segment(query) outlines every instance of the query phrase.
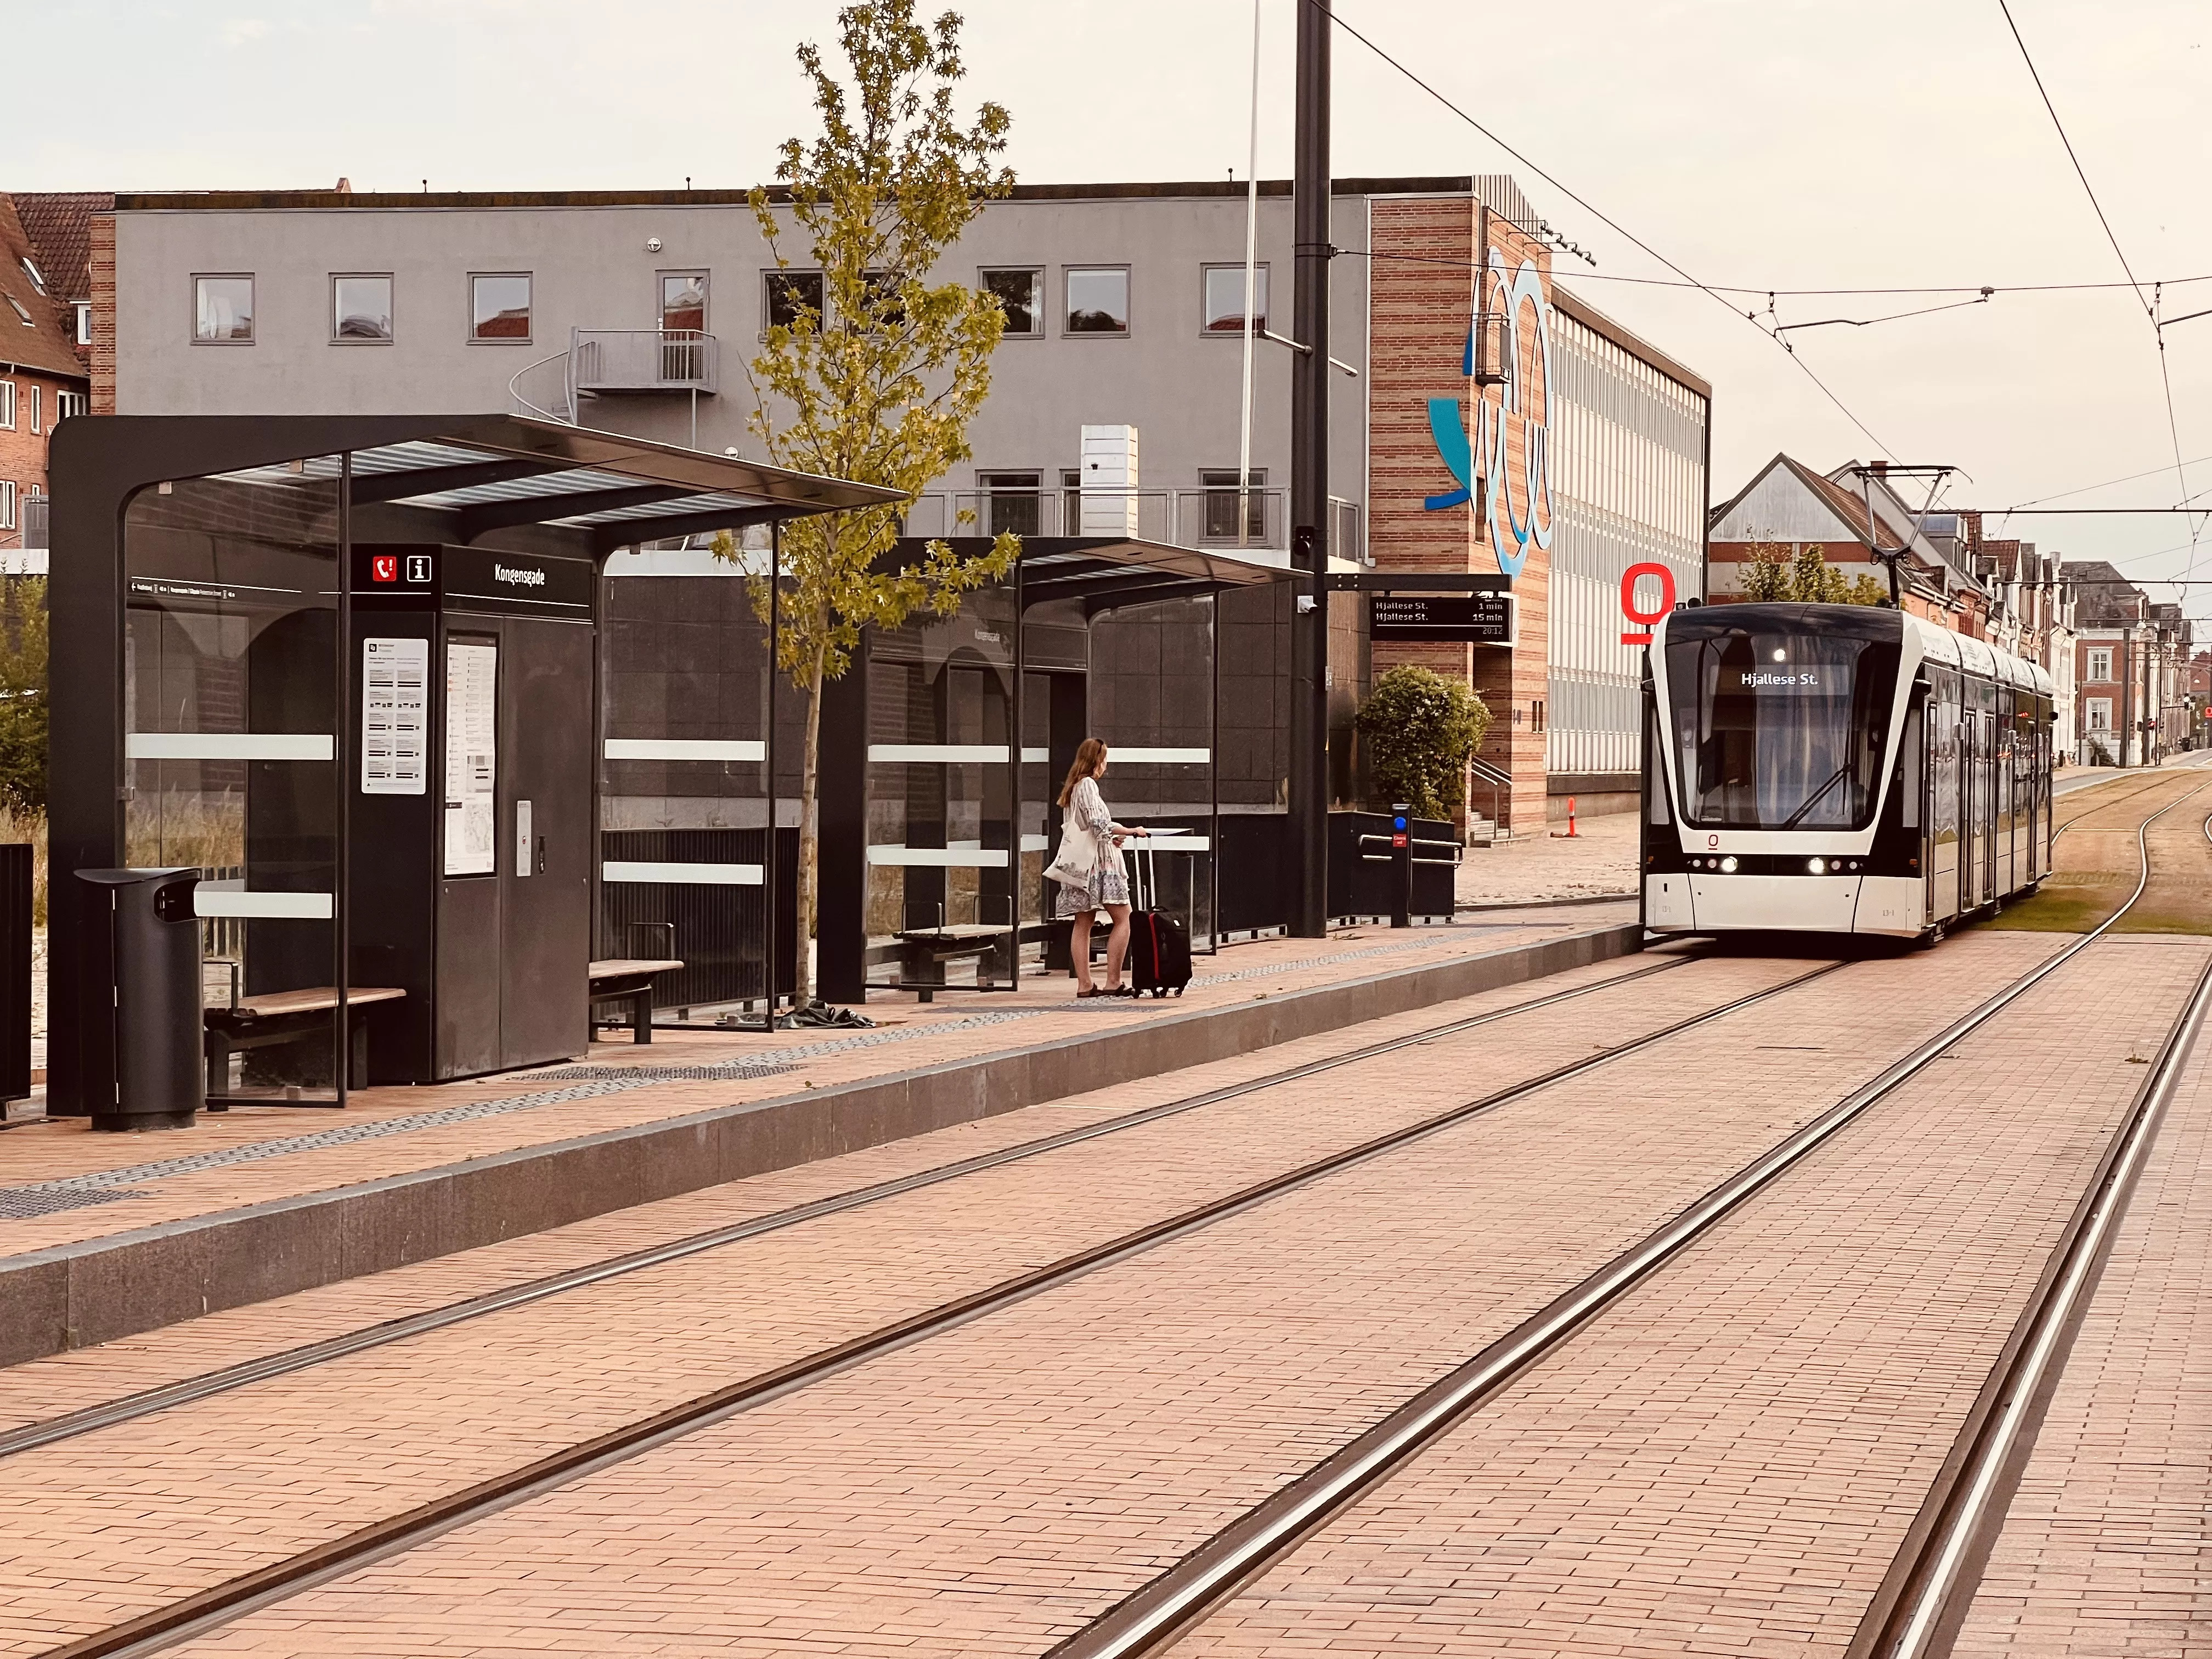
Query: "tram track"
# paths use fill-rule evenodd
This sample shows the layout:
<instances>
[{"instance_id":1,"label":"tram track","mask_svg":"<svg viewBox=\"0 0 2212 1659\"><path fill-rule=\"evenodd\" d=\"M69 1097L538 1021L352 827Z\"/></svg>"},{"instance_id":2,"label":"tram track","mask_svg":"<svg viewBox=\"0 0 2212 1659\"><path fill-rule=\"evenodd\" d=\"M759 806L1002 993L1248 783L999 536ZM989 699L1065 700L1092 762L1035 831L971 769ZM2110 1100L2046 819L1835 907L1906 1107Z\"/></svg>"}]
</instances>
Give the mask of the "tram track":
<instances>
[{"instance_id":1,"label":"tram track","mask_svg":"<svg viewBox=\"0 0 2212 1659\"><path fill-rule=\"evenodd\" d=\"M266 1381L714 1251L836 1214L842 1213L1438 1041L1712 959L1715 952L1701 950L1397 1036L1364 1044L1254 1078L732 1223L230 1365L0 1432L0 1459L122 1425Z\"/></svg>"},{"instance_id":2,"label":"tram track","mask_svg":"<svg viewBox=\"0 0 2212 1659\"><path fill-rule=\"evenodd\" d=\"M1000 1282L761 1372L282 1559L114 1626L46 1650L42 1659L149 1655L380 1559L412 1549L460 1526L533 1498L922 1341L944 1334L1535 1094L1655 1048L1684 1034L1817 981L1848 964L1832 961L1291 1169ZM1368 1047L1379 1051L1434 1041L1446 1027Z\"/></svg>"},{"instance_id":3,"label":"tram track","mask_svg":"<svg viewBox=\"0 0 2212 1659\"><path fill-rule=\"evenodd\" d=\"M2151 883L2150 827L2206 787L2201 783L2138 823L2139 879L2128 902L2090 932L2045 960L1711 1189L1665 1224L1209 1537L1172 1565L1049 1650L1045 1659L1144 1659L1164 1653L1248 1585L1541 1362L1561 1350L1620 1299L1900 1086L1923 1072L2111 932ZM2033 1404L2063 1359L2064 1339L2080 1312L2096 1265L2212 1000L2212 963L2198 978L2102 1160L1852 1644L1847 1659L1933 1659L1936 1640L1961 1608L1965 1566L2002 1518L1996 1497L2032 1419Z\"/></svg>"},{"instance_id":4,"label":"tram track","mask_svg":"<svg viewBox=\"0 0 2212 1659\"><path fill-rule=\"evenodd\" d=\"M50 1650L51 1659L80 1659L80 1656L152 1653L465 1524L562 1486L868 1362L997 1312L1483 1113L1667 1042L1696 1027L1797 988L1843 965L1830 963L1730 1000L957 1299L747 1378ZM1243 1083L816 1202L432 1312L446 1323L496 1311L494 1298L526 1294L529 1300L1588 994L1678 965L1661 964L1373 1044ZM1499 1358L1498 1350L1519 1337L1526 1346L1530 1324L1565 1312L1561 1304L1607 1276L1619 1281L1602 1298L1611 1301L1656 1269L1689 1241L1667 1245L1662 1237L1686 1219L1701 1232L2020 995L2074 958L2125 914L2124 907L2104 925L2051 957L1742 1170L1479 1357ZM190 1382L201 1386L197 1399L220 1389L205 1385L223 1377L222 1390L283 1372L246 1367ZM2178 800L2146 820L2137 831L2143 872L2130 906L2148 882L2151 823L2180 804ZM128 1419L111 1415L101 1422L82 1418L64 1433L0 1449L26 1449ZM160 1389L138 1398L136 1416L188 1402L186 1396L156 1401ZM1604 1304L1573 1317L1545 1343L1545 1352L1570 1336ZM1158 1652L1160 1643L1098 1650L1122 1653ZM16 1432L51 1431L72 1421L62 1418ZM356 1352L369 1332L340 1339ZM422 1333L393 1328L379 1344ZM322 1344L250 1364L295 1358ZM303 1359L283 1369L296 1370L336 1354ZM1534 1353L1512 1365L1512 1375L1533 1363ZM1439 1383L1407 1405L1430 1400ZM1641 1263L1657 1242L1662 1253ZM1090 1651L1067 1645L1054 1652ZM1723 1207L1706 1212L1719 1194ZM1218 1595L1206 1600L1218 1605Z\"/></svg>"}]
</instances>

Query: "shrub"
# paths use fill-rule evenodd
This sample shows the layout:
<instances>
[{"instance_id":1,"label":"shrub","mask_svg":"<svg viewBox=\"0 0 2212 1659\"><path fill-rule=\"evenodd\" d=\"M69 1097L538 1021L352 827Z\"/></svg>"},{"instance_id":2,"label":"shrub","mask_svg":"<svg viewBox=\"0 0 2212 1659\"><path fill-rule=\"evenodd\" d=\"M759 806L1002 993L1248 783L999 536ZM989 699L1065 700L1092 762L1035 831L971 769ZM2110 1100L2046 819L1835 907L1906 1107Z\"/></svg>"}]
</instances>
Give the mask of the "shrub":
<instances>
[{"instance_id":1,"label":"shrub","mask_svg":"<svg viewBox=\"0 0 2212 1659\"><path fill-rule=\"evenodd\" d=\"M1466 768L1486 733L1492 717L1480 697L1463 683L1418 666L1399 666L1378 677L1355 722L1364 743L1371 788L1383 805L1405 801L1417 816L1443 818L1464 801Z\"/></svg>"}]
</instances>

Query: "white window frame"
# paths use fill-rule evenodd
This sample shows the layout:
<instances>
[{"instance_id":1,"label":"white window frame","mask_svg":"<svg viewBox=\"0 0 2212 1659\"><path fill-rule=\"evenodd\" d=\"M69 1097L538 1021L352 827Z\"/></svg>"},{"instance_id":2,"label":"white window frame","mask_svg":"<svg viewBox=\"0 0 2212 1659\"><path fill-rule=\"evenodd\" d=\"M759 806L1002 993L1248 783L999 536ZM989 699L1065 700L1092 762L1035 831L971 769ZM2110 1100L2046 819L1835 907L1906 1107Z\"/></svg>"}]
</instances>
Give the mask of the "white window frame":
<instances>
[{"instance_id":1,"label":"white window frame","mask_svg":"<svg viewBox=\"0 0 2212 1659\"><path fill-rule=\"evenodd\" d=\"M391 271L331 271L329 277L329 310L330 344L352 346L390 346L396 342L397 326L396 279ZM342 281L380 280L388 284L387 293L393 313L388 320L389 331L382 337L343 336L339 332L338 285Z\"/></svg>"},{"instance_id":2,"label":"white window frame","mask_svg":"<svg viewBox=\"0 0 2212 1659\"><path fill-rule=\"evenodd\" d=\"M34 382L29 388L30 401L28 430L35 435L44 432L44 386Z\"/></svg>"},{"instance_id":3,"label":"white window frame","mask_svg":"<svg viewBox=\"0 0 2212 1659\"><path fill-rule=\"evenodd\" d=\"M2084 708L2085 730L2094 732L2108 732L2113 729L2112 723L2112 699L2101 697L2085 698Z\"/></svg>"},{"instance_id":4,"label":"white window frame","mask_svg":"<svg viewBox=\"0 0 2212 1659\"><path fill-rule=\"evenodd\" d=\"M252 347L258 337L258 286L254 273L243 271L201 271L191 275L191 325L192 343L197 346L223 347ZM243 281L249 285L250 305L247 335L245 338L204 337L200 333L200 283L210 281Z\"/></svg>"},{"instance_id":5,"label":"white window frame","mask_svg":"<svg viewBox=\"0 0 2212 1659\"><path fill-rule=\"evenodd\" d=\"M92 344L92 331L91 323L92 306L89 301L72 301L74 315L74 337L76 344L87 345Z\"/></svg>"},{"instance_id":6,"label":"white window frame","mask_svg":"<svg viewBox=\"0 0 2212 1659\"><path fill-rule=\"evenodd\" d=\"M1061 297L1059 307L1059 334L1063 337L1075 339L1125 339L1133 337L1133 283L1131 267L1127 263L1107 261L1062 265ZM1071 282L1075 275L1119 271L1124 278L1123 301L1125 314L1122 327L1118 330L1079 330L1069 327L1072 313Z\"/></svg>"},{"instance_id":7,"label":"white window frame","mask_svg":"<svg viewBox=\"0 0 2212 1659\"><path fill-rule=\"evenodd\" d=\"M0 380L0 430L15 430L17 422L17 385L13 380Z\"/></svg>"},{"instance_id":8,"label":"white window frame","mask_svg":"<svg viewBox=\"0 0 2212 1659\"><path fill-rule=\"evenodd\" d=\"M14 481L0 480L0 531L12 531L18 528L18 486Z\"/></svg>"},{"instance_id":9,"label":"white window frame","mask_svg":"<svg viewBox=\"0 0 2212 1659\"><path fill-rule=\"evenodd\" d=\"M88 412L88 394L82 392L58 391L54 422L56 427L68 418Z\"/></svg>"},{"instance_id":10,"label":"white window frame","mask_svg":"<svg viewBox=\"0 0 2212 1659\"><path fill-rule=\"evenodd\" d=\"M2091 684L2109 683L2112 679L2112 651L2109 648L2091 648L2088 652L2088 670L2086 678Z\"/></svg>"},{"instance_id":11,"label":"white window frame","mask_svg":"<svg viewBox=\"0 0 2212 1659\"><path fill-rule=\"evenodd\" d=\"M1213 271L1234 271L1241 289L1245 266L1241 261L1231 264L1208 262L1201 264L1199 314L1199 331L1202 337L1242 341L1244 333L1242 326L1229 330L1213 330L1206 325L1206 286ZM1272 305L1272 288L1269 262L1261 259L1256 264L1260 317L1255 336L1267 326L1267 315Z\"/></svg>"},{"instance_id":12,"label":"white window frame","mask_svg":"<svg viewBox=\"0 0 2212 1659\"><path fill-rule=\"evenodd\" d=\"M513 270L476 270L467 273L466 310L468 319L467 343L498 347L531 344L535 338L536 304L534 271ZM529 284L529 328L523 336L483 336L477 333L478 322L476 313L476 283L481 279L513 279L519 278Z\"/></svg>"},{"instance_id":13,"label":"white window frame","mask_svg":"<svg viewBox=\"0 0 2212 1659\"><path fill-rule=\"evenodd\" d=\"M1016 264L980 267L977 273L978 289L989 295L988 279L993 276L1024 275L1032 278L1032 329L1018 332L1008 328L1001 337L1006 340L1044 338L1048 336L1045 307L1048 302L1048 268L1042 265L1027 265Z\"/></svg>"}]
</instances>

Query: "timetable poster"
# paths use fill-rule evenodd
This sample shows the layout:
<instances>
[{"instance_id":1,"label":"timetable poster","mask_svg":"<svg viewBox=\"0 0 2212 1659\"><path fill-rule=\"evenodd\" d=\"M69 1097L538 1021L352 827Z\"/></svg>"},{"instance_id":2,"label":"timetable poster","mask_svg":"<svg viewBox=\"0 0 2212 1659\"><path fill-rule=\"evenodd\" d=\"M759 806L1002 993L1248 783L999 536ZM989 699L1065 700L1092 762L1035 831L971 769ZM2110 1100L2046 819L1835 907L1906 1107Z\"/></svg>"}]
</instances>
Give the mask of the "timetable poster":
<instances>
[{"instance_id":1,"label":"timetable poster","mask_svg":"<svg viewBox=\"0 0 2212 1659\"><path fill-rule=\"evenodd\" d=\"M426 638L369 638L363 640L361 790L366 794L419 795L427 793L429 642Z\"/></svg>"},{"instance_id":2,"label":"timetable poster","mask_svg":"<svg viewBox=\"0 0 2212 1659\"><path fill-rule=\"evenodd\" d=\"M452 877L495 873L496 703L498 647L495 641L452 641L447 646L445 762L445 874Z\"/></svg>"}]
</instances>

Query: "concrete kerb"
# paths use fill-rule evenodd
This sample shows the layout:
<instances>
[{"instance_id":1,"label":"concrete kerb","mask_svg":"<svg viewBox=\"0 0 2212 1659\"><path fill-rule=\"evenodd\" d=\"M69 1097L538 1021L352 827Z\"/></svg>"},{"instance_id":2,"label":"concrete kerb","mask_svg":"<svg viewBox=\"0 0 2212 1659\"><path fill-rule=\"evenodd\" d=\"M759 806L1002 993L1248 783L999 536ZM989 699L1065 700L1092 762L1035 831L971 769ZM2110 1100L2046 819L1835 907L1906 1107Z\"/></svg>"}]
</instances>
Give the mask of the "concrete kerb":
<instances>
[{"instance_id":1,"label":"concrete kerb","mask_svg":"<svg viewBox=\"0 0 2212 1659\"><path fill-rule=\"evenodd\" d=\"M1112 1030L604 1132L0 1259L0 1364L9 1364L477 1246L1120 1083L1131 1082L1615 957L1641 949L1641 929L1626 924L1204 1010L1157 1016Z\"/></svg>"}]
</instances>

